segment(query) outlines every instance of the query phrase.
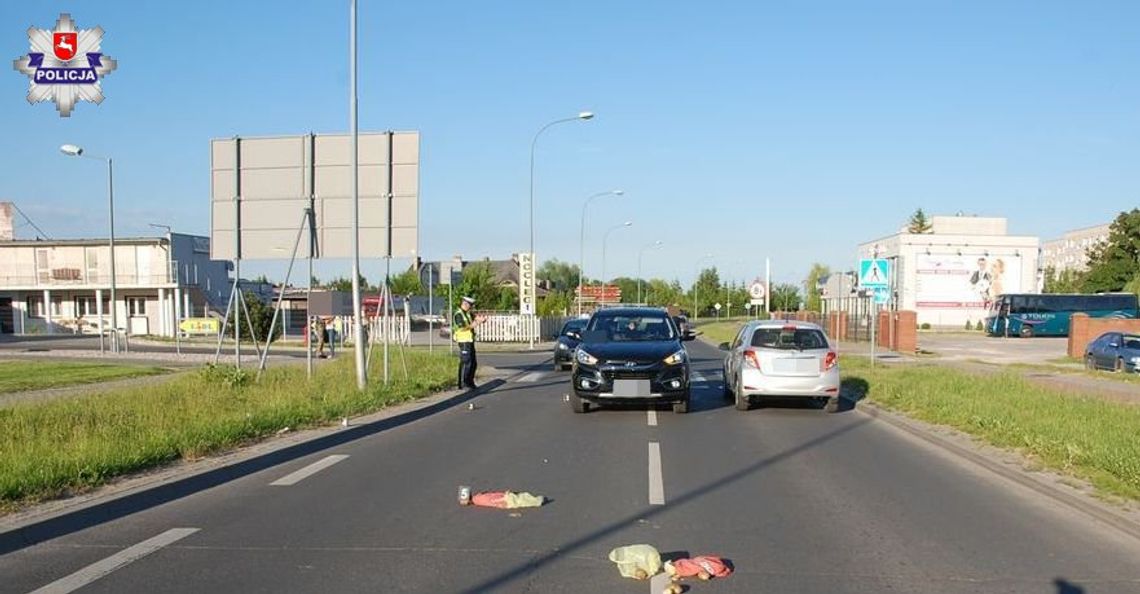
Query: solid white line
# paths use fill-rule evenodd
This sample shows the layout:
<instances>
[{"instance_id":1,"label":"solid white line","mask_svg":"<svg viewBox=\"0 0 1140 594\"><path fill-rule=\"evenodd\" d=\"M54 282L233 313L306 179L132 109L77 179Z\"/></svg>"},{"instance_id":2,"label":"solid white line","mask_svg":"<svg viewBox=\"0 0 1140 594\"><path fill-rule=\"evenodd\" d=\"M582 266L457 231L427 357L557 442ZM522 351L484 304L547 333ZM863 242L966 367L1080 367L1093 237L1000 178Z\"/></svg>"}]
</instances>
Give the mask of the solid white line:
<instances>
[{"instance_id":1,"label":"solid white line","mask_svg":"<svg viewBox=\"0 0 1140 594\"><path fill-rule=\"evenodd\" d=\"M79 589L103 577L120 568L190 535L198 531L198 528L175 528L167 531L86 567L74 573L36 590L31 594L66 594Z\"/></svg>"},{"instance_id":2,"label":"solid white line","mask_svg":"<svg viewBox=\"0 0 1140 594\"><path fill-rule=\"evenodd\" d=\"M649 503L652 505L663 505L665 504L661 462L660 447L658 442L649 442L648 447L649 456L648 461L648 465L649 487L648 491Z\"/></svg>"},{"instance_id":3,"label":"solid white line","mask_svg":"<svg viewBox=\"0 0 1140 594\"><path fill-rule=\"evenodd\" d=\"M657 415L655 409L649 409L647 412L647 416L648 426L657 426Z\"/></svg>"},{"instance_id":4,"label":"solid white line","mask_svg":"<svg viewBox=\"0 0 1140 594\"><path fill-rule=\"evenodd\" d=\"M349 457L346 455L332 455L325 458L287 475L271 483L272 486L291 486L312 475L341 461Z\"/></svg>"},{"instance_id":5,"label":"solid white line","mask_svg":"<svg viewBox=\"0 0 1140 594\"><path fill-rule=\"evenodd\" d=\"M690 377L690 381L695 383L702 382L706 382L707 378L703 374L699 372L692 372Z\"/></svg>"},{"instance_id":6,"label":"solid white line","mask_svg":"<svg viewBox=\"0 0 1140 594\"><path fill-rule=\"evenodd\" d=\"M535 372L527 375L523 377L518 380L520 382L529 383L533 383L539 381L546 374L542 372Z\"/></svg>"}]
</instances>

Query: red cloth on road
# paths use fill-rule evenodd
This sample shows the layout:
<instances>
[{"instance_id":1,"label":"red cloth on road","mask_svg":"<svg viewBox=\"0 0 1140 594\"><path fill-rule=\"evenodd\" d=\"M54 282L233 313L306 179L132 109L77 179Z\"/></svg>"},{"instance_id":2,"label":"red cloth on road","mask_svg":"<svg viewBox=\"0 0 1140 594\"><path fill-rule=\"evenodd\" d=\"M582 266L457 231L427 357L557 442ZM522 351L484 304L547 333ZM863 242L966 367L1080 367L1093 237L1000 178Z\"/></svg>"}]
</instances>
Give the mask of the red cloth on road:
<instances>
[{"instance_id":1,"label":"red cloth on road","mask_svg":"<svg viewBox=\"0 0 1140 594\"><path fill-rule=\"evenodd\" d=\"M695 577L703 571L707 573L712 577L721 578L731 575L732 569L721 558L713 556L699 556L691 558L684 558L675 560L669 563L674 570L669 573L682 577Z\"/></svg>"}]
</instances>

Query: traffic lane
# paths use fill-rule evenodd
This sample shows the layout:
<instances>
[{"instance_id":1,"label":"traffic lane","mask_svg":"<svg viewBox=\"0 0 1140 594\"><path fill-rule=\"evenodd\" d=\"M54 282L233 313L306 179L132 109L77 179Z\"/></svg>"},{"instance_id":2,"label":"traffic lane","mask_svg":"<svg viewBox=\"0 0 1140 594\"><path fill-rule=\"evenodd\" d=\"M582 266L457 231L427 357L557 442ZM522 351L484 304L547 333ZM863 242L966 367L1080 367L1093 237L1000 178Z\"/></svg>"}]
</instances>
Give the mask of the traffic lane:
<instances>
[{"instance_id":1,"label":"traffic lane","mask_svg":"<svg viewBox=\"0 0 1140 594\"><path fill-rule=\"evenodd\" d=\"M51 576L80 568L92 555L80 559L68 552L89 547L124 547L171 526L195 526L202 531L108 576L90 586L93 591L159 589L164 591L239 590L260 591L323 588L339 591L366 591L384 585L407 591L516 591L528 584L542 584L545 589L593 587L593 591L612 591L614 574L605 556L614 545L650 539L654 527L637 519L646 506L645 410L618 411L605 415L573 415L564 401L568 375L549 372L552 378L510 384L475 401L475 411L461 407L335 450L351 457L289 488L269 487L269 481L320 456L266 471L143 513L23 551L3 569L21 584L36 588L45 581L42 570L29 580L25 560L48 565L47 552L59 557ZM548 506L512 517L505 511L458 507L455 488L462 482L480 488L527 489L554 499Z\"/></svg>"},{"instance_id":2,"label":"traffic lane","mask_svg":"<svg viewBox=\"0 0 1140 594\"><path fill-rule=\"evenodd\" d=\"M1054 592L1054 580L1063 579L1092 591L1140 592L1139 543L1067 507L974 466L934 446L891 427L858 410L833 414L793 399L743 413L728 406L697 405L701 411L683 418L661 417L660 426L666 506L658 519L664 528L656 544L662 551L720 554L732 560L738 572L724 584L725 591L932 592ZM717 380L701 391L697 401L717 398L721 384Z\"/></svg>"}]
</instances>

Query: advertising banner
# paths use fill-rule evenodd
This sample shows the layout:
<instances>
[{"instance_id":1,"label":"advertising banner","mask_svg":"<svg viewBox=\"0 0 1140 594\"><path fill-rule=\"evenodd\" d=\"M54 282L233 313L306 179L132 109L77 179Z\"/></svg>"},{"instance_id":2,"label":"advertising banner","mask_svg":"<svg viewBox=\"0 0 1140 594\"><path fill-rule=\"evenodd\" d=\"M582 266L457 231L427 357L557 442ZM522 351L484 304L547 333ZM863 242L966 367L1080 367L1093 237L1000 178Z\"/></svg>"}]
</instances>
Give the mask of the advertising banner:
<instances>
[{"instance_id":1,"label":"advertising banner","mask_svg":"<svg viewBox=\"0 0 1140 594\"><path fill-rule=\"evenodd\" d=\"M532 253L519 253L519 268L520 313L523 315L535 315L536 311L536 272L534 264L534 257Z\"/></svg>"},{"instance_id":2,"label":"advertising banner","mask_svg":"<svg viewBox=\"0 0 1140 594\"><path fill-rule=\"evenodd\" d=\"M996 296L1005 293L1021 292L1021 257L1016 255L987 256L983 254L919 254L916 259L916 306L926 308L987 308Z\"/></svg>"}]
</instances>

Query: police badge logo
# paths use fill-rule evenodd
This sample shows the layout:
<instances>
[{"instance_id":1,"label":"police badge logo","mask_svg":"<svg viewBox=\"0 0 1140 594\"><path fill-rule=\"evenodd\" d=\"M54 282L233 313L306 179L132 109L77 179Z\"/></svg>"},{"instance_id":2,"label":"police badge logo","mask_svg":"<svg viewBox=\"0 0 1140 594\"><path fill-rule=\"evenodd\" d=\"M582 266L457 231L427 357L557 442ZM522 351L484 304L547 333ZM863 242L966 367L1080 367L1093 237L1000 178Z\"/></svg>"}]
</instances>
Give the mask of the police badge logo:
<instances>
[{"instance_id":1,"label":"police badge logo","mask_svg":"<svg viewBox=\"0 0 1140 594\"><path fill-rule=\"evenodd\" d=\"M88 101L99 105L104 99L101 80L117 68L117 61L101 54L101 44L104 32L100 26L90 29L77 29L69 14L62 12L53 30L39 29L31 26L28 30L30 53L13 61L14 69L30 78L30 85L27 100L32 104L50 100L54 102L61 117L69 117L78 101Z\"/></svg>"}]
</instances>

